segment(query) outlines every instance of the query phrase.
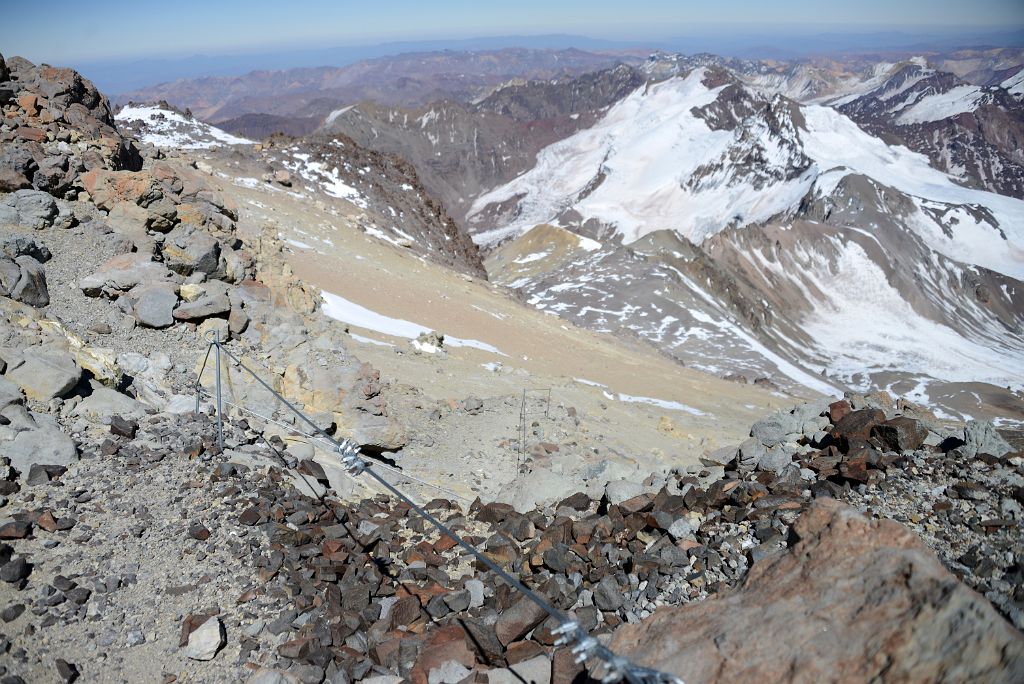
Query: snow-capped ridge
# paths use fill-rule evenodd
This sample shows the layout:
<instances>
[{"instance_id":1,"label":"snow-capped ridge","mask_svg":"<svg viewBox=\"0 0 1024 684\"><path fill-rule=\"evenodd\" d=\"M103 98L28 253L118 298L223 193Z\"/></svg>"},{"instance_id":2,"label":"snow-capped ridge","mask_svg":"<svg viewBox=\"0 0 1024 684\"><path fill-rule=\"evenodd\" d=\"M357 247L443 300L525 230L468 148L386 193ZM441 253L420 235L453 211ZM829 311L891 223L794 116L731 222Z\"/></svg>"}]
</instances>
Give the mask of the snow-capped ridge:
<instances>
[{"instance_id":1,"label":"snow-capped ridge","mask_svg":"<svg viewBox=\"0 0 1024 684\"><path fill-rule=\"evenodd\" d=\"M206 149L227 145L238 145L253 144L253 141L230 134L220 129L188 116L174 109L160 105L143 105L128 104L115 115L115 120L121 125L137 133L142 141L162 148L195 149Z\"/></svg>"}]
</instances>

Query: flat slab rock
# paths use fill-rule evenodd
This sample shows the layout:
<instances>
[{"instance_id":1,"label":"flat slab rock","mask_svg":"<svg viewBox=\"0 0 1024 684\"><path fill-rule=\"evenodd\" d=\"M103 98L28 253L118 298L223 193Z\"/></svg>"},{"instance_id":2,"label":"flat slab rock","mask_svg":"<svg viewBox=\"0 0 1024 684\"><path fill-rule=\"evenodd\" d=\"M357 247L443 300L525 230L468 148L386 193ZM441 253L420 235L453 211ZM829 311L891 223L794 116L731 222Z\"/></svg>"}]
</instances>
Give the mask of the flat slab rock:
<instances>
[{"instance_id":1,"label":"flat slab rock","mask_svg":"<svg viewBox=\"0 0 1024 684\"><path fill-rule=\"evenodd\" d=\"M801 540L790 552L755 564L741 589L715 600L661 609L642 622L617 631L610 647L638 663L680 676L688 684L739 682L846 682L895 681L908 683L973 682L1024 682L1024 636L1005 621L985 599L957 580L910 530L894 521L869 519L848 506L823 498L798 520L794 528Z\"/></svg>"}]
</instances>

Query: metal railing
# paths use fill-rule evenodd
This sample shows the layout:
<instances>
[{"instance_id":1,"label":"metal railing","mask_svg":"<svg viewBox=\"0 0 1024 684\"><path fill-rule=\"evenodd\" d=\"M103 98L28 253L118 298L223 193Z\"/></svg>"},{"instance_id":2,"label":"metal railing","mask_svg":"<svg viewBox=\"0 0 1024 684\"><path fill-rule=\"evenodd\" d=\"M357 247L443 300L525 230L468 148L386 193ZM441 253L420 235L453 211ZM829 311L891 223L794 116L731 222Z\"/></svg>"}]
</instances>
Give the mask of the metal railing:
<instances>
[{"instance_id":1,"label":"metal railing","mask_svg":"<svg viewBox=\"0 0 1024 684\"><path fill-rule=\"evenodd\" d=\"M569 646L577 664L589 664L606 684L623 681L635 684L683 684L681 679L673 675L634 664L629 659L614 653L567 614L554 606L509 573L420 506L374 469L382 464L368 462L360 454L360 446L352 440L337 439L319 426L245 364L233 353L224 347L216 330L206 335L208 345L196 384L196 412L201 410L202 377L212 351L215 357L215 402L218 443L223 453L223 405L221 374L221 355L225 356L233 365L247 373L300 420L307 424L320 438L330 444L343 468L353 477L367 476L407 505L442 534L454 540L457 544L510 586L514 588L560 624L552 631L557 637L555 647ZM523 395L524 407L526 391Z\"/></svg>"}]
</instances>

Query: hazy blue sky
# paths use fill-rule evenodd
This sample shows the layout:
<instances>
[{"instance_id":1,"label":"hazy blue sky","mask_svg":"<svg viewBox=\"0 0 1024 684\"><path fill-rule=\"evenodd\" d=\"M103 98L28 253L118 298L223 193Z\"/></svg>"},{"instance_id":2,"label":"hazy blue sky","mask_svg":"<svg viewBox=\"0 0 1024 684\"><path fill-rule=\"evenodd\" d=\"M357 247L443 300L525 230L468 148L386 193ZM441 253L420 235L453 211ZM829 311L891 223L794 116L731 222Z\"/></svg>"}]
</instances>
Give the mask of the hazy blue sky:
<instances>
[{"instance_id":1,"label":"hazy blue sky","mask_svg":"<svg viewBox=\"0 0 1024 684\"><path fill-rule=\"evenodd\" d=\"M846 30L1016 29L1024 26L1024 0L856 0L840 3L823 0L637 0L613 2L598 0L514 0L507 2L456 0L265 1L175 0L157 3L143 0L97 2L52 0L44 2L3 2L0 11L0 53L54 63L122 57L177 56L200 53L219 54L280 48L316 47L400 40L522 34L568 33L635 41L677 35L698 35L712 31L732 30L753 33Z\"/></svg>"}]
</instances>

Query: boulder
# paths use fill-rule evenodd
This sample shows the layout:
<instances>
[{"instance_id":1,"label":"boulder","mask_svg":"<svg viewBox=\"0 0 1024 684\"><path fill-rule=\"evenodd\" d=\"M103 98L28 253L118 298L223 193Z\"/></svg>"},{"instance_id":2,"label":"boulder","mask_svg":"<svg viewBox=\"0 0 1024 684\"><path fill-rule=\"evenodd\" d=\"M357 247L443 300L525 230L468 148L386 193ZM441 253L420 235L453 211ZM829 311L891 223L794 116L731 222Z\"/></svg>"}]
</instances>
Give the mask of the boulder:
<instances>
[{"instance_id":1,"label":"boulder","mask_svg":"<svg viewBox=\"0 0 1024 684\"><path fill-rule=\"evenodd\" d=\"M548 617L547 612L524 595L516 601L513 605L499 614L495 627L496 635L501 644L505 646L521 638Z\"/></svg>"},{"instance_id":2,"label":"boulder","mask_svg":"<svg viewBox=\"0 0 1024 684\"><path fill-rule=\"evenodd\" d=\"M46 192L24 189L15 192L0 200L0 206L7 207L10 211L2 214L0 220L6 223L12 223L36 229L43 229L53 225L60 212L57 204L54 198ZM15 220L10 220L13 216Z\"/></svg>"},{"instance_id":3,"label":"boulder","mask_svg":"<svg viewBox=\"0 0 1024 684\"><path fill-rule=\"evenodd\" d=\"M131 397L111 389L101 386L94 386L90 395L82 400L72 411L72 415L99 419L111 416L116 416L140 418L146 414L146 406Z\"/></svg>"},{"instance_id":4,"label":"boulder","mask_svg":"<svg viewBox=\"0 0 1024 684\"><path fill-rule=\"evenodd\" d=\"M212 660L218 652L226 643L226 636L224 627L220 619L215 616L211 616L197 628L188 635L188 641L184 648L184 655L191 659L205 661Z\"/></svg>"},{"instance_id":5,"label":"boulder","mask_svg":"<svg viewBox=\"0 0 1024 684\"><path fill-rule=\"evenodd\" d=\"M14 260L21 256L31 256L39 262L44 263L53 257L47 247L41 242L34 238L22 235L12 235L6 237L0 238L0 255L6 256L9 259Z\"/></svg>"},{"instance_id":6,"label":"boulder","mask_svg":"<svg viewBox=\"0 0 1024 684\"><path fill-rule=\"evenodd\" d=\"M48 401L56 397L64 397L76 386L81 376L81 371L70 354L33 350L26 354L23 364L7 372L7 378L18 384L30 400Z\"/></svg>"},{"instance_id":7,"label":"boulder","mask_svg":"<svg viewBox=\"0 0 1024 684\"><path fill-rule=\"evenodd\" d=\"M753 424L749 435L766 447L771 447L783 443L787 434L800 429L800 423L790 415L781 413L776 413Z\"/></svg>"},{"instance_id":8,"label":"boulder","mask_svg":"<svg viewBox=\"0 0 1024 684\"><path fill-rule=\"evenodd\" d=\"M868 440L872 429L877 425L886 421L885 413L881 410L869 408L853 411L837 422L832 431L833 437L847 439Z\"/></svg>"},{"instance_id":9,"label":"boulder","mask_svg":"<svg viewBox=\"0 0 1024 684\"><path fill-rule=\"evenodd\" d=\"M187 276L197 272L211 275L217 272L220 260L220 246L215 238L191 225L181 225L168 233L162 249L164 260L170 269L182 275Z\"/></svg>"},{"instance_id":10,"label":"boulder","mask_svg":"<svg viewBox=\"0 0 1024 684\"><path fill-rule=\"evenodd\" d=\"M605 492L605 496L610 504L618 505L645 492L646 488L641 484L627 480L617 480L606 483Z\"/></svg>"},{"instance_id":11,"label":"boulder","mask_svg":"<svg viewBox=\"0 0 1024 684\"><path fill-rule=\"evenodd\" d=\"M741 444L736 453L737 469L741 472L749 472L755 469L758 465L767 456L767 450L761 440L755 437L750 437Z\"/></svg>"},{"instance_id":12,"label":"boulder","mask_svg":"<svg viewBox=\"0 0 1024 684\"><path fill-rule=\"evenodd\" d=\"M172 273L161 263L155 262L149 254L136 252L117 255L103 263L96 272L82 279L78 285L88 296L98 296L107 291L127 291L141 284L170 283L180 283L181 277Z\"/></svg>"},{"instance_id":13,"label":"boulder","mask_svg":"<svg viewBox=\"0 0 1024 684\"><path fill-rule=\"evenodd\" d=\"M109 227L116 233L130 239L139 251L151 254L155 251L155 243L152 237L147 232L150 216L146 209L130 202L118 202L111 210L106 220Z\"/></svg>"},{"instance_id":14,"label":"boulder","mask_svg":"<svg viewBox=\"0 0 1024 684\"><path fill-rule=\"evenodd\" d=\"M0 410L11 404L19 404L23 402L24 398L19 386L4 377L0 377Z\"/></svg>"},{"instance_id":15,"label":"boulder","mask_svg":"<svg viewBox=\"0 0 1024 684\"><path fill-rule=\"evenodd\" d=\"M996 430L992 423L988 421L978 421L972 420L967 422L964 431L965 443L960 450L969 458L981 453L1000 457L1011 451L1011 446Z\"/></svg>"},{"instance_id":16,"label":"boulder","mask_svg":"<svg viewBox=\"0 0 1024 684\"><path fill-rule=\"evenodd\" d=\"M98 208L109 211L122 202L145 206L159 199L163 196L157 181L150 172L113 171L101 168L90 170L81 176L82 184Z\"/></svg>"},{"instance_id":17,"label":"boulder","mask_svg":"<svg viewBox=\"0 0 1024 684\"><path fill-rule=\"evenodd\" d=\"M14 260L20 270L19 279L9 293L11 298L34 307L46 307L50 301L44 267L40 262L31 256L23 255Z\"/></svg>"},{"instance_id":18,"label":"boulder","mask_svg":"<svg viewBox=\"0 0 1024 684\"><path fill-rule=\"evenodd\" d=\"M767 449L757 464L757 470L772 472L780 475L786 467L792 463L792 454L780 445L772 448Z\"/></svg>"},{"instance_id":19,"label":"boulder","mask_svg":"<svg viewBox=\"0 0 1024 684\"><path fill-rule=\"evenodd\" d=\"M983 598L958 581L912 531L891 520L873 520L832 499L818 499L793 527L800 540L788 553L766 558L752 567L742 587L715 600L658 609L650 618L617 631L609 648L635 662L679 677L690 684L762 681L829 682L897 681L911 683L1024 682L1024 638Z\"/></svg>"},{"instance_id":20,"label":"boulder","mask_svg":"<svg viewBox=\"0 0 1024 684\"><path fill-rule=\"evenodd\" d=\"M912 451L920 448L928 436L928 429L918 421L907 417L898 417L872 428L872 436L877 439L880 444L889 450L897 452Z\"/></svg>"},{"instance_id":21,"label":"boulder","mask_svg":"<svg viewBox=\"0 0 1024 684\"><path fill-rule=\"evenodd\" d=\"M173 313L173 317L178 320L193 321L200 320L212 316L218 316L227 314L231 308L230 300L226 294L218 293L209 293L194 301L181 304Z\"/></svg>"},{"instance_id":22,"label":"boulder","mask_svg":"<svg viewBox=\"0 0 1024 684\"><path fill-rule=\"evenodd\" d=\"M174 309L178 302L176 287L170 283L157 283L133 289L128 295L132 314L141 326L152 328L166 328L174 323Z\"/></svg>"},{"instance_id":23,"label":"boulder","mask_svg":"<svg viewBox=\"0 0 1024 684\"><path fill-rule=\"evenodd\" d=\"M12 141L0 145L0 192L13 192L23 189L30 189L34 174L38 166L28 145ZM17 209L0 201L0 224L9 223L17 223ZM0 94L0 104L2 104L2 94Z\"/></svg>"},{"instance_id":24,"label":"boulder","mask_svg":"<svg viewBox=\"0 0 1024 684\"><path fill-rule=\"evenodd\" d=\"M34 429L19 431L11 442L0 442L0 455L9 458L12 466L25 477L33 465L47 465L68 466L78 460L78 451L73 441L61 429L48 425L42 425Z\"/></svg>"}]
</instances>

